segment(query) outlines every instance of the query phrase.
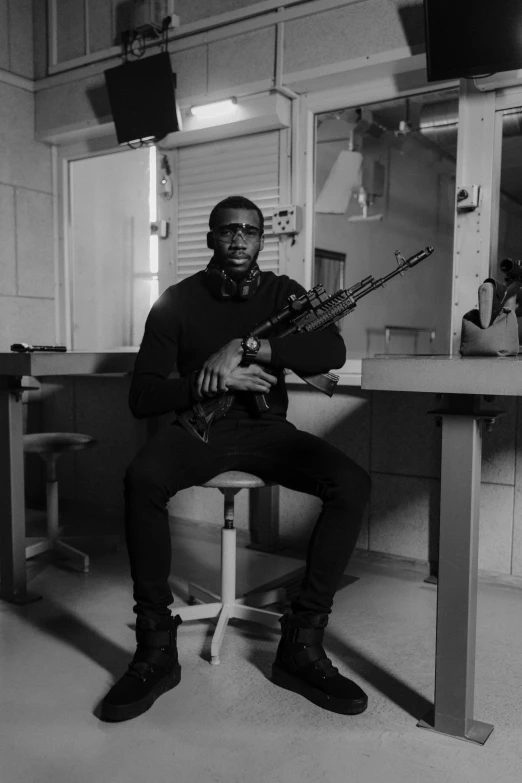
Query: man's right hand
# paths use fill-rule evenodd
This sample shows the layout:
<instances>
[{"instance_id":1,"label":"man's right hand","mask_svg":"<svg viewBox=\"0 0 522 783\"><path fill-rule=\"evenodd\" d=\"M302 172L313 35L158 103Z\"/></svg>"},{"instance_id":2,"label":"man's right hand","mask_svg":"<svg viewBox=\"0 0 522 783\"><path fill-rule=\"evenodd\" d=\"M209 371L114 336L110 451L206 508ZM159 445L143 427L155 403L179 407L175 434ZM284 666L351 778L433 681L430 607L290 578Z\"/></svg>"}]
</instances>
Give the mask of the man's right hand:
<instances>
[{"instance_id":1,"label":"man's right hand","mask_svg":"<svg viewBox=\"0 0 522 783\"><path fill-rule=\"evenodd\" d=\"M277 384L277 377L271 374L258 364L253 363L248 366L240 366L233 370L226 379L227 391L248 391L260 394L268 393L273 385Z\"/></svg>"}]
</instances>

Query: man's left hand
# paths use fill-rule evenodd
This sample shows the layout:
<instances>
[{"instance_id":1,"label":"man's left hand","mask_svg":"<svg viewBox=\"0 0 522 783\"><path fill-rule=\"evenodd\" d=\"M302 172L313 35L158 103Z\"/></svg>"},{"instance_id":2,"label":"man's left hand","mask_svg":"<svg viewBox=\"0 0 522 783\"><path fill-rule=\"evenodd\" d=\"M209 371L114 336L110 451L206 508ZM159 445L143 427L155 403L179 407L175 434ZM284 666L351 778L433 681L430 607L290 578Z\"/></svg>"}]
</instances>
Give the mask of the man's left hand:
<instances>
[{"instance_id":1,"label":"man's left hand","mask_svg":"<svg viewBox=\"0 0 522 783\"><path fill-rule=\"evenodd\" d=\"M243 358L243 351L241 345L242 339L236 337L207 359L197 376L194 384L197 394L201 396L212 396L219 393L223 393L227 391L227 386L226 382L229 376L240 364Z\"/></svg>"}]
</instances>

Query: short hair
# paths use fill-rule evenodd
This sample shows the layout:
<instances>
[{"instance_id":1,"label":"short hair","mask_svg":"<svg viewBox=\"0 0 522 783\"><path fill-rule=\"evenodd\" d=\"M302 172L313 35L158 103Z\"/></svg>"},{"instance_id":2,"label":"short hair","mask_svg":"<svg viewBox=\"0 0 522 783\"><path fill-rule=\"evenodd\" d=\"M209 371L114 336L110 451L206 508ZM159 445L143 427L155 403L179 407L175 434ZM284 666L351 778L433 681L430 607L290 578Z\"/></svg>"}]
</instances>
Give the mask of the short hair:
<instances>
[{"instance_id":1,"label":"short hair","mask_svg":"<svg viewBox=\"0 0 522 783\"><path fill-rule=\"evenodd\" d=\"M230 196L219 202L212 210L209 217L209 226L212 231L215 227L217 222L217 216L219 212L228 209L240 209L254 211L258 213L261 232L264 228L264 217L262 211L254 202L243 196L238 195L236 196Z\"/></svg>"}]
</instances>

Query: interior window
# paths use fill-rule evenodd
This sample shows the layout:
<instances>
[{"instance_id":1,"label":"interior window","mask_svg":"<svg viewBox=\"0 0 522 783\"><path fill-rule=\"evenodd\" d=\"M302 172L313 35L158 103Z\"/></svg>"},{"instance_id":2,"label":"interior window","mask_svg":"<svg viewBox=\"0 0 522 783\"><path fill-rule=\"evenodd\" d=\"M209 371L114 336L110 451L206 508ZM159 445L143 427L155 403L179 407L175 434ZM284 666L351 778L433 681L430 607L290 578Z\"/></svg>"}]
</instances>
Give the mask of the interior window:
<instances>
[{"instance_id":1,"label":"interior window","mask_svg":"<svg viewBox=\"0 0 522 783\"><path fill-rule=\"evenodd\" d=\"M70 227L69 264L72 348L76 350L100 350L140 345L145 321L152 304L158 296L158 236L151 233L151 225L156 219L156 148L147 147L73 161L69 164L70 190Z\"/></svg>"},{"instance_id":2,"label":"interior window","mask_svg":"<svg viewBox=\"0 0 522 783\"><path fill-rule=\"evenodd\" d=\"M458 108L458 90L449 90L362 106L342 107L316 116L316 176L314 241L316 258L327 259L320 264L315 263L315 283L321 282L332 293L326 283L341 279L347 288L369 275L377 279L389 273L396 265L395 250L407 258L429 245L436 249L431 257L361 300L354 311L340 323L350 358L387 353L445 354L449 352ZM340 260L344 268L339 275Z\"/></svg>"}]
</instances>

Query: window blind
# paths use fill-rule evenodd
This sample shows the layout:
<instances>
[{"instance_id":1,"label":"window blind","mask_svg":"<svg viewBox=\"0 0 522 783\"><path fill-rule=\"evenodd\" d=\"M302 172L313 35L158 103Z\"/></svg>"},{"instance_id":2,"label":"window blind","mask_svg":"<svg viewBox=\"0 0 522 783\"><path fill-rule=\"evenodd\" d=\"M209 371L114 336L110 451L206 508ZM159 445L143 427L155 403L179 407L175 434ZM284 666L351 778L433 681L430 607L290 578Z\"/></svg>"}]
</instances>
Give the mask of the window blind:
<instances>
[{"instance_id":1,"label":"window blind","mask_svg":"<svg viewBox=\"0 0 522 783\"><path fill-rule=\"evenodd\" d=\"M271 235L271 211L279 205L280 177L279 153L280 131L268 132L179 148L177 166L178 196L177 251L177 282L206 267L212 255L206 245L206 235L208 231L208 218L213 207L223 198L233 195L242 195L254 201L260 208L265 218L265 244L258 260L261 269L278 273L280 248L279 237Z\"/></svg>"}]
</instances>

